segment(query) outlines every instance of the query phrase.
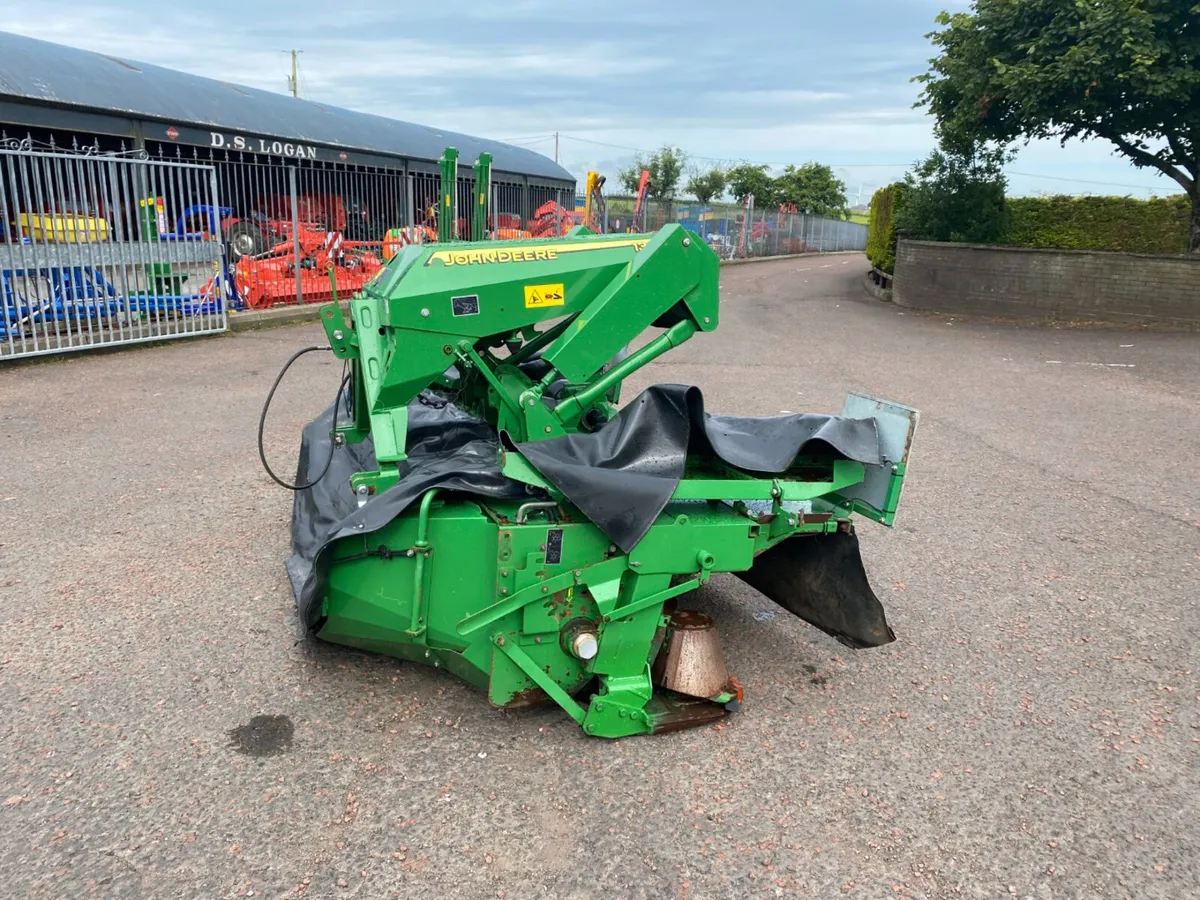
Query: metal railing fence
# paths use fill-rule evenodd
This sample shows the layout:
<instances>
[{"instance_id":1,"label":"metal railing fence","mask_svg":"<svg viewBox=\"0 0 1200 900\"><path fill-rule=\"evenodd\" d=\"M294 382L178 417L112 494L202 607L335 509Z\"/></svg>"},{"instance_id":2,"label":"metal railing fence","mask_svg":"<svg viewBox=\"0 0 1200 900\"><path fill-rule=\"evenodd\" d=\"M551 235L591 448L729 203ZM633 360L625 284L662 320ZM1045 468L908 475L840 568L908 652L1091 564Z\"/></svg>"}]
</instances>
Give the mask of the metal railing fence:
<instances>
[{"instance_id":1,"label":"metal railing fence","mask_svg":"<svg viewBox=\"0 0 1200 900\"><path fill-rule=\"evenodd\" d=\"M221 236L207 227L180 229L172 222L200 215L195 210L218 207L218 186L214 167L192 162L147 159L144 154L101 153L93 146L82 150L34 149L31 141L5 140L0 145L0 358L24 357L112 344L126 344L223 331L227 326L228 289Z\"/></svg>"},{"instance_id":2,"label":"metal railing fence","mask_svg":"<svg viewBox=\"0 0 1200 900\"><path fill-rule=\"evenodd\" d=\"M645 214L646 230L653 231L669 223L678 223L704 237L724 259L749 258L811 253L865 250L868 227L839 218L806 214L786 209L759 209L750 204L719 203L701 204L677 200L671 205L649 200ZM625 231L632 221L634 202L632 198L614 197L607 202L610 230Z\"/></svg>"}]
</instances>

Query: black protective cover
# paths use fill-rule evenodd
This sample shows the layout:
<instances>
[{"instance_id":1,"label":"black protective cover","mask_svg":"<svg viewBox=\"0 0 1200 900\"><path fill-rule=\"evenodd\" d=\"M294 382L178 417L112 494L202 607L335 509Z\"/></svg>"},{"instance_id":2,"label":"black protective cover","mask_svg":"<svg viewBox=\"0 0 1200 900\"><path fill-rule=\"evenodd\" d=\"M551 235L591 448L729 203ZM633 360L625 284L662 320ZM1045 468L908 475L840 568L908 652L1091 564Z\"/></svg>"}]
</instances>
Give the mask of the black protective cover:
<instances>
[{"instance_id":1,"label":"black protective cover","mask_svg":"<svg viewBox=\"0 0 1200 900\"><path fill-rule=\"evenodd\" d=\"M662 511L683 476L687 456L719 459L750 474L773 475L786 471L799 453L820 452L875 465L881 462L875 419L856 420L824 415L799 414L766 418L713 416L705 413L701 389L679 385L660 385L649 388L619 411L618 415L595 434L580 434L516 445L527 460L626 553L631 551Z\"/></svg>"},{"instance_id":2,"label":"black protective cover","mask_svg":"<svg viewBox=\"0 0 1200 900\"><path fill-rule=\"evenodd\" d=\"M681 385L657 385L635 398L598 432L516 445L526 459L626 553L632 549L655 521L682 479L687 456L714 458L752 474L769 475L783 473L800 453L831 454L873 465L882 463L875 420L803 414L766 418L712 416L705 412L700 389ZM432 487L489 498L529 498L534 489L503 476L498 465L499 436L486 423L449 404L436 409L427 396L410 406L408 459L400 463L401 481L358 508L348 480L354 473L376 469L370 441L336 448L328 473L315 487L296 493L293 515L293 554L287 564L302 623L311 630L319 622L323 552L339 538L369 534L391 522ZM307 483L319 474L329 454L331 408L304 429L296 483ZM844 637L842 623L813 622ZM850 635L855 642L872 643L869 638Z\"/></svg>"}]
</instances>

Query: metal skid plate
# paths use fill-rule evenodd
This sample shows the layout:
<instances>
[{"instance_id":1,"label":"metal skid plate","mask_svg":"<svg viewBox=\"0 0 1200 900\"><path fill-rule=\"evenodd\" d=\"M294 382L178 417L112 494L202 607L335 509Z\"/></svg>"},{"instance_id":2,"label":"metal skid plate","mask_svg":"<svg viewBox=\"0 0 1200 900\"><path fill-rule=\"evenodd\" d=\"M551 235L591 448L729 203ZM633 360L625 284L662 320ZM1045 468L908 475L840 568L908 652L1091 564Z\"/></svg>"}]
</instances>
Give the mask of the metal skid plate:
<instances>
[{"instance_id":1,"label":"metal skid plate","mask_svg":"<svg viewBox=\"0 0 1200 900\"><path fill-rule=\"evenodd\" d=\"M861 483L839 491L840 496L850 501L859 501L855 510L890 525L898 498L899 482L906 476L908 459L917 428L919 417L918 411L910 407L882 400L858 393L848 393L841 415L851 419L875 419L883 462L881 466L865 465L865 476Z\"/></svg>"}]
</instances>

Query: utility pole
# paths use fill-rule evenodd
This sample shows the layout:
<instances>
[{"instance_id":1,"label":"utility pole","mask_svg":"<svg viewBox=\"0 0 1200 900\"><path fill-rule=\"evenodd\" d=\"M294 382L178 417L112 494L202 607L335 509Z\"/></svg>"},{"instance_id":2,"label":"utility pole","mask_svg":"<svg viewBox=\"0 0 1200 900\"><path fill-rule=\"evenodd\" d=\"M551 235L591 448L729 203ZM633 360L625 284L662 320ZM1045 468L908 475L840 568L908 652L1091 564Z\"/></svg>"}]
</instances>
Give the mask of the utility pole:
<instances>
[{"instance_id":1,"label":"utility pole","mask_svg":"<svg viewBox=\"0 0 1200 900\"><path fill-rule=\"evenodd\" d=\"M556 164L559 163L559 133L555 131L555 151L554 160Z\"/></svg>"},{"instance_id":2,"label":"utility pole","mask_svg":"<svg viewBox=\"0 0 1200 900\"><path fill-rule=\"evenodd\" d=\"M302 52L295 49L290 50L291 62L291 73L288 79L288 87L293 98L298 98L298 74L297 59L298 53Z\"/></svg>"}]
</instances>

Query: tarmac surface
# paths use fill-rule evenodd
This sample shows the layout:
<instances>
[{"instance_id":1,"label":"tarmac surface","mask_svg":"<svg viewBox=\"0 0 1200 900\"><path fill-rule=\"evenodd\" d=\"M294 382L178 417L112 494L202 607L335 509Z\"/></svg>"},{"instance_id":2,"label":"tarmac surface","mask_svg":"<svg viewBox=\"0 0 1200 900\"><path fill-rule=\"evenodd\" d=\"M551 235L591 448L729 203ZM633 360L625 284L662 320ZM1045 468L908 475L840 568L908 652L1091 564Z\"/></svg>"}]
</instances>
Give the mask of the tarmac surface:
<instances>
[{"instance_id":1,"label":"tarmac surface","mask_svg":"<svg viewBox=\"0 0 1200 900\"><path fill-rule=\"evenodd\" d=\"M1200 474L1200 336L956 320L899 310L866 297L860 256L828 256L725 269L721 329L669 354L627 383L626 398L652 382L697 383L714 413L839 412L844 391L860 390L921 408L922 420L895 530L862 524L863 560L899 639L881 650L850 652L729 576L716 576L695 601L717 617L729 666L747 689L742 710L713 728L611 742L588 738L556 709L503 712L448 674L297 638L284 561L289 551L290 496L270 483L255 455L256 416L271 381L290 352L321 339L313 324L0 369L0 688L0 865L6 898L399 897L858 897L1181 898L1200 885ZM293 368L272 409L268 453L278 470L291 476L300 427L334 396L341 364L309 355Z\"/></svg>"}]
</instances>

